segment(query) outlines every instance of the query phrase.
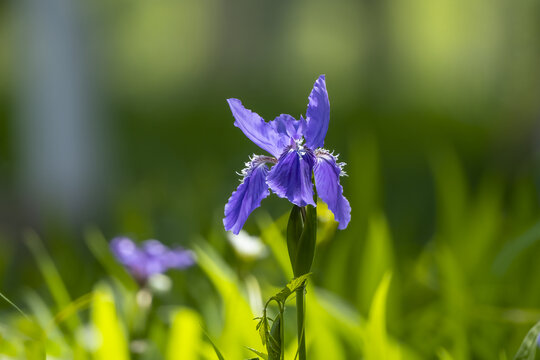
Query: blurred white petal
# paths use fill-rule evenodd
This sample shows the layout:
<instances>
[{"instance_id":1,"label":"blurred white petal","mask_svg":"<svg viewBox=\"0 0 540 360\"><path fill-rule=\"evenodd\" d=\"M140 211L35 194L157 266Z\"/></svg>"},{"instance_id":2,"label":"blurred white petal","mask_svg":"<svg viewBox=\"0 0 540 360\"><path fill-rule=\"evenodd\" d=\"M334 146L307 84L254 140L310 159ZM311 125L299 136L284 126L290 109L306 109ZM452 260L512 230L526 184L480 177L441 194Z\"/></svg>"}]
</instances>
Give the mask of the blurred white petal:
<instances>
[{"instance_id":1,"label":"blurred white petal","mask_svg":"<svg viewBox=\"0 0 540 360\"><path fill-rule=\"evenodd\" d=\"M255 236L250 236L245 230L241 230L238 235L235 235L231 232L227 232L227 237L230 243L238 254L243 257L250 258L260 258L266 256L268 252L266 247L259 238Z\"/></svg>"}]
</instances>

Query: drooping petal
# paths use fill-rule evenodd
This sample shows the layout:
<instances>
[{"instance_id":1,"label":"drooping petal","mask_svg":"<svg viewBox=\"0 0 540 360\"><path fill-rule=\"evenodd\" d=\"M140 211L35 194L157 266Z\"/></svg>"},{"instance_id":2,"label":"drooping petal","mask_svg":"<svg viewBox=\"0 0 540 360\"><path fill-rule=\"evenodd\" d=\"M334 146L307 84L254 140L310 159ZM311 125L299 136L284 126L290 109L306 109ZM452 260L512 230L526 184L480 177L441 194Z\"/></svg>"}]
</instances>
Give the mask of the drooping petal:
<instances>
[{"instance_id":1,"label":"drooping petal","mask_svg":"<svg viewBox=\"0 0 540 360\"><path fill-rule=\"evenodd\" d=\"M294 204L301 207L309 204L315 206L313 195L312 172L315 160L312 150L300 147L289 147L281 156L275 166L268 172L267 182L272 191L276 193L279 197L286 198Z\"/></svg>"},{"instance_id":2,"label":"drooping petal","mask_svg":"<svg viewBox=\"0 0 540 360\"><path fill-rule=\"evenodd\" d=\"M330 106L325 81L325 75L321 75L316 81L309 98L306 114L307 127L304 136L306 144L309 148L314 149L324 146L324 140L328 129L330 114Z\"/></svg>"},{"instance_id":3,"label":"drooping petal","mask_svg":"<svg viewBox=\"0 0 540 360\"><path fill-rule=\"evenodd\" d=\"M232 230L233 234L238 234L251 212L255 209L260 206L261 201L269 195L268 185L266 183L266 179L268 172L268 168L263 161L259 161L255 157L249 164L248 168L244 170L244 177L242 182L231 196L228 201L225 207L225 216L223 220L226 231Z\"/></svg>"},{"instance_id":4,"label":"drooping petal","mask_svg":"<svg viewBox=\"0 0 540 360\"><path fill-rule=\"evenodd\" d=\"M343 188L340 183L339 179L342 174L342 164L337 163L337 158L325 150L316 151L316 163L314 168L315 182L318 196L327 204L329 209L334 213L335 220L339 222L338 228L342 229L346 228L350 220L351 207L348 201L343 195Z\"/></svg>"},{"instance_id":5,"label":"drooping petal","mask_svg":"<svg viewBox=\"0 0 540 360\"><path fill-rule=\"evenodd\" d=\"M178 247L170 250L162 258L163 263L165 264L167 268L184 269L189 267L195 264L195 257L192 251Z\"/></svg>"},{"instance_id":6,"label":"drooping petal","mask_svg":"<svg viewBox=\"0 0 540 360\"><path fill-rule=\"evenodd\" d=\"M158 272L163 272L171 268L182 269L190 266L194 264L194 258L192 252L188 250L185 250L180 247L173 249L171 249L157 240L151 239L142 243L142 248L148 260L150 271L154 272L160 269Z\"/></svg>"},{"instance_id":7,"label":"drooping petal","mask_svg":"<svg viewBox=\"0 0 540 360\"><path fill-rule=\"evenodd\" d=\"M290 115L286 114L282 114L269 123L278 133L282 135L282 145L281 149L283 149L289 145L289 139L292 138L296 140L300 139L303 135L305 123L305 119L297 120Z\"/></svg>"},{"instance_id":8,"label":"drooping petal","mask_svg":"<svg viewBox=\"0 0 540 360\"><path fill-rule=\"evenodd\" d=\"M239 99L227 99L228 102L235 120L234 125L242 130L245 135L258 146L276 157L280 155L282 148L278 145L283 141L282 139L283 135L279 134L273 127L257 114L245 108Z\"/></svg>"}]
</instances>

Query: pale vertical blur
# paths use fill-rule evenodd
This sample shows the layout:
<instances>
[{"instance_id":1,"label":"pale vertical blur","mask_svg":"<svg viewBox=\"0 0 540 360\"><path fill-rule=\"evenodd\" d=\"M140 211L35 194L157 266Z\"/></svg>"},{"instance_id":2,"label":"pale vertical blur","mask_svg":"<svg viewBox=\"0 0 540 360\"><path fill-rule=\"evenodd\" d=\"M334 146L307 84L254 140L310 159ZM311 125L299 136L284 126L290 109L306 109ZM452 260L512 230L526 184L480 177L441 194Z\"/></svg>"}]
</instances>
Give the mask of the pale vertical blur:
<instances>
[{"instance_id":1,"label":"pale vertical blur","mask_svg":"<svg viewBox=\"0 0 540 360\"><path fill-rule=\"evenodd\" d=\"M77 3L70 0L20 0L14 6L14 13L18 21L16 31L16 75L19 82L16 114L14 118L15 130L17 135L16 148L19 176L19 188L26 206L30 212L53 210L64 216L74 219L85 214L85 209L92 204L92 197L95 193L97 181L100 177L97 171L96 158L103 143L96 136L97 115L90 86L86 50L84 46L81 17Z\"/></svg>"}]
</instances>

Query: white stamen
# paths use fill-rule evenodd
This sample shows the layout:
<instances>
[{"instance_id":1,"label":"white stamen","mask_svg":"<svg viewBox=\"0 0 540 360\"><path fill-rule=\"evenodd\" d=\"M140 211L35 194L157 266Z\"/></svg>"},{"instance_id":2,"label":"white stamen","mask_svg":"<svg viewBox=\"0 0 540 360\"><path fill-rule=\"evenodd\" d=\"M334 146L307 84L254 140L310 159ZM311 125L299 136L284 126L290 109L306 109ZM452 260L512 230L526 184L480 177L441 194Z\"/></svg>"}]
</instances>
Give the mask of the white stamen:
<instances>
[{"instance_id":1,"label":"white stamen","mask_svg":"<svg viewBox=\"0 0 540 360\"><path fill-rule=\"evenodd\" d=\"M277 160L273 157L262 155L258 155L252 154L254 155L250 156L250 160L244 164L245 168L240 171L242 172L237 172L236 171L237 175L241 176L240 182L243 182L245 177L249 175L253 169L263 164L269 163L273 164L277 164Z\"/></svg>"}]
</instances>

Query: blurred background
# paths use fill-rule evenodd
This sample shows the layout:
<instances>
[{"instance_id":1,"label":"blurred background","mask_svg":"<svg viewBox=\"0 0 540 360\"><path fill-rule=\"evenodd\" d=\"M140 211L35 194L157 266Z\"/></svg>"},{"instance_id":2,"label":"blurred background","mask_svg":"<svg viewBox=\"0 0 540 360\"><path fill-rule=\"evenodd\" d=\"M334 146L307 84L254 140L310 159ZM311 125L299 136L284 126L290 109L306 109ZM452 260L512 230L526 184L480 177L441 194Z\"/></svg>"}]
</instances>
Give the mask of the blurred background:
<instances>
[{"instance_id":1,"label":"blurred background","mask_svg":"<svg viewBox=\"0 0 540 360\"><path fill-rule=\"evenodd\" d=\"M268 121L284 112L297 117L304 113L315 78L325 73L331 106L331 120L325 144L347 162L344 193L352 205L352 221L346 230L336 232L331 216L321 209L321 229L312 283L335 309L358 317L358 330L369 316L374 291L389 270L392 274L386 313L387 333L403 358L488 359L512 357L528 329L540 318L540 288L534 285L538 270L540 153L540 2L532 0L507 1L497 0L269 1L167 0L21 0L0 2L0 291L25 310L29 291L43 299L53 314L62 310L44 279L27 237L39 237L62 279L71 299L77 299L111 276L88 246L88 231L108 240L121 233L139 240L155 238L162 242L212 252L231 272L239 288L257 279L264 299L287 282L287 274L275 270L276 254L272 252L262 259L244 259L232 248L222 227L223 207L239 180L238 173L251 153L263 153L234 126L226 98L236 97ZM225 302L203 266L172 274L174 286L156 307L183 306L197 313L216 344L227 347L220 308ZM290 203L271 195L252 215L243 229L272 247L272 241L282 236ZM357 338L335 331L332 345L311 346L312 358L381 358L366 351L369 337L361 329ZM9 333L9 323L20 316L7 302L0 302L0 334ZM255 323L248 316L246 324L235 324L256 336ZM312 344L323 344L312 330Z\"/></svg>"}]
</instances>

